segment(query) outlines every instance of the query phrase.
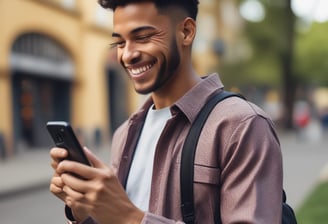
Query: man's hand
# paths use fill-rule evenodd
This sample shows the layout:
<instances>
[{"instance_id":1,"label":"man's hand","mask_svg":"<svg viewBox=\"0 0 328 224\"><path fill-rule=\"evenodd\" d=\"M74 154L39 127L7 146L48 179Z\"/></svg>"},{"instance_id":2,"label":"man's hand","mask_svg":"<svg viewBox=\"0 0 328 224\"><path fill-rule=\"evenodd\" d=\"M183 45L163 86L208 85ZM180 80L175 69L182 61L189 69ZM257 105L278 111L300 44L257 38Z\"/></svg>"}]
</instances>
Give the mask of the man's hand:
<instances>
[{"instance_id":1,"label":"man's hand","mask_svg":"<svg viewBox=\"0 0 328 224\"><path fill-rule=\"evenodd\" d=\"M66 158L65 153L55 148L50 152L54 161L52 165L55 169L55 173L51 183L51 192L61 199L72 209L74 216L77 221L81 221L90 216L99 223L113 223L117 224L122 223L140 223L144 215L145 214L131 203L118 179L111 168L108 167L93 154L89 150L85 149L86 154L93 167L88 166L77 162L66 160L60 161L64 158Z\"/></svg>"}]
</instances>

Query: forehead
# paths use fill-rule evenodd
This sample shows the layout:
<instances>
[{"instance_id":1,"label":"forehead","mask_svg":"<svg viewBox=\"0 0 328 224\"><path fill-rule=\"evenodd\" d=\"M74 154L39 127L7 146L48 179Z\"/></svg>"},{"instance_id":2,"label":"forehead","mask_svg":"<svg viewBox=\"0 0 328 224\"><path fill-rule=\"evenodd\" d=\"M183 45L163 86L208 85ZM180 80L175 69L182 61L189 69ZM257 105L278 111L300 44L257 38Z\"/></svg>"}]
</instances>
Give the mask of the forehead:
<instances>
[{"instance_id":1,"label":"forehead","mask_svg":"<svg viewBox=\"0 0 328 224\"><path fill-rule=\"evenodd\" d=\"M169 28L170 22L170 18L167 13L163 14L159 13L154 3L148 2L143 2L141 3L132 3L127 5L123 7L117 7L114 13L113 22L114 28L114 32L120 32L123 30L131 30L143 26L149 26L165 28Z\"/></svg>"}]
</instances>

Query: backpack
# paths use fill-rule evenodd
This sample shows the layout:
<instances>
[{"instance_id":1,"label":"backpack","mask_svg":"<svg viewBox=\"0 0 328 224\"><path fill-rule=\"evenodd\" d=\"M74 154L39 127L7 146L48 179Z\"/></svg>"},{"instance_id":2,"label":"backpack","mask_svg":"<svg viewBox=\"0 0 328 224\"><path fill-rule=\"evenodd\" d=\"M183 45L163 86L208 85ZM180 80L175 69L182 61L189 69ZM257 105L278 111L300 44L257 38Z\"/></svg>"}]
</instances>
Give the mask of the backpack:
<instances>
[{"instance_id":1,"label":"backpack","mask_svg":"<svg viewBox=\"0 0 328 224\"><path fill-rule=\"evenodd\" d=\"M244 97L238 94L226 91L222 91L212 96L209 100L200 111L192 125L187 137L183 145L181 163L180 178L181 200L181 209L183 220L187 224L193 224L195 221L193 185L194 173L194 163L196 147L202 128L208 116L216 104L225 99L233 96L242 98L246 100ZM284 190L282 189L283 204L282 205L282 224L297 224L296 218L295 214L293 210L286 202L286 195ZM220 223L220 214L217 214L216 223Z\"/></svg>"}]
</instances>

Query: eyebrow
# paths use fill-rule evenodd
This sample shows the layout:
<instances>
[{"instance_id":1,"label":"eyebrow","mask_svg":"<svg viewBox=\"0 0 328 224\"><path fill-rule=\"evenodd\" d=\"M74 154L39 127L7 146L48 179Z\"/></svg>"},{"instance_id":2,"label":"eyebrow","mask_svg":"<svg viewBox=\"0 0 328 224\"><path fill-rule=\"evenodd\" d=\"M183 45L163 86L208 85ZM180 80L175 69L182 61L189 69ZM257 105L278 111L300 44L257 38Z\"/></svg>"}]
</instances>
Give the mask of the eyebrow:
<instances>
[{"instance_id":1,"label":"eyebrow","mask_svg":"<svg viewBox=\"0 0 328 224\"><path fill-rule=\"evenodd\" d=\"M141 26L143 27L139 27L134 29L130 32L131 35L147 30L155 30L155 28L151 26ZM112 35L112 37L121 37L121 34L113 32Z\"/></svg>"}]
</instances>

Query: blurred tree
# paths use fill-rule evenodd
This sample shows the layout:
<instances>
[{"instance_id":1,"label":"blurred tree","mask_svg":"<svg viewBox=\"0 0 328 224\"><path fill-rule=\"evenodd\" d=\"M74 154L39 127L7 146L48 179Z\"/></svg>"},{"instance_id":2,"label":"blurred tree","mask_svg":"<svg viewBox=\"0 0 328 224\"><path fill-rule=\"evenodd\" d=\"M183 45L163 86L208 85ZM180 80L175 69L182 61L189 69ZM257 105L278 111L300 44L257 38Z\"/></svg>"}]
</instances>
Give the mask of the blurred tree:
<instances>
[{"instance_id":1,"label":"blurred tree","mask_svg":"<svg viewBox=\"0 0 328 224\"><path fill-rule=\"evenodd\" d=\"M282 93L284 109L283 123L287 129L293 128L293 107L298 80L293 71L294 40L295 38L295 17L291 8L291 0L258 0L263 5L265 12L265 16L262 21L254 22L246 21L245 28L245 36L251 47L251 52L248 57L241 61L230 63L224 63L223 67L218 70L223 70L223 78L227 85L246 85L269 86L274 87L282 86ZM239 0L240 5L246 0Z\"/></svg>"},{"instance_id":2,"label":"blurred tree","mask_svg":"<svg viewBox=\"0 0 328 224\"><path fill-rule=\"evenodd\" d=\"M280 55L282 71L284 94L283 97L283 105L285 106L284 115L283 119L287 129L293 129L293 110L296 91L296 88L298 84L297 81L298 81L293 71L293 64L295 32L295 17L292 11L291 4L291 0L286 0L285 4L281 7L282 11L282 19L286 21L281 21L282 29L282 38L283 38L280 50Z\"/></svg>"},{"instance_id":3,"label":"blurred tree","mask_svg":"<svg viewBox=\"0 0 328 224\"><path fill-rule=\"evenodd\" d=\"M304 32L299 33L297 40L296 38L295 53L295 61L294 65L295 72L301 83L305 85L310 84L324 86L328 86L328 46L327 42L328 32L328 22L323 23L314 23Z\"/></svg>"}]
</instances>

